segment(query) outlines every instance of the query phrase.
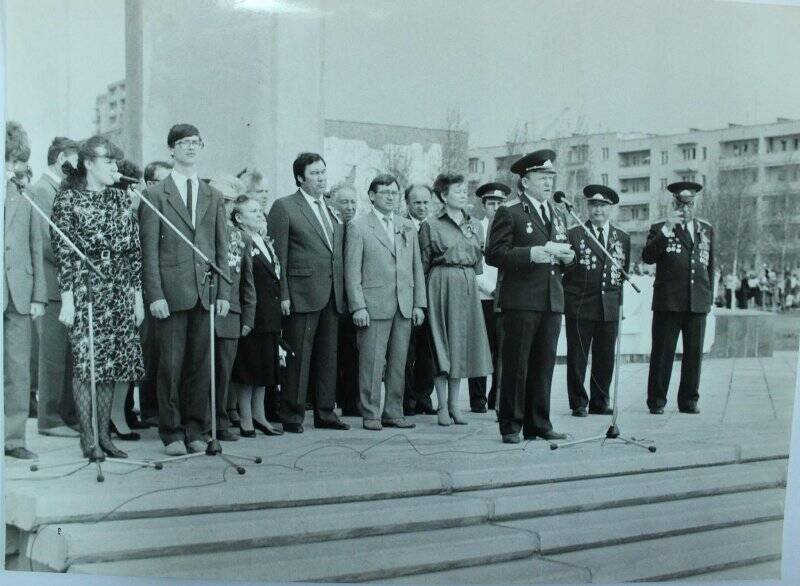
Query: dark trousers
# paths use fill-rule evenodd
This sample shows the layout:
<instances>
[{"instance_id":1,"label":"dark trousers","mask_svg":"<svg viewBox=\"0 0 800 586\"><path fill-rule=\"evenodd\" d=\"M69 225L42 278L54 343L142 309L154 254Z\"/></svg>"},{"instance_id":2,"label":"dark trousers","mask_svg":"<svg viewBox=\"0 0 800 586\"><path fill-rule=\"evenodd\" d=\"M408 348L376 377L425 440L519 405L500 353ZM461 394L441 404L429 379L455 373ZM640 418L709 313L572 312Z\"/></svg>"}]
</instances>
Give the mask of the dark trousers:
<instances>
[{"instance_id":1,"label":"dark trousers","mask_svg":"<svg viewBox=\"0 0 800 586\"><path fill-rule=\"evenodd\" d=\"M313 377L313 387L315 392L314 409L314 422L337 420L334 411L336 392L339 316L336 311L334 298L332 293L328 303L321 311L304 313L292 313L287 320L284 332L286 340L294 352L294 356L288 356L285 380L281 390L281 417L284 423L301 424L304 418L309 379Z\"/></svg>"},{"instance_id":2,"label":"dark trousers","mask_svg":"<svg viewBox=\"0 0 800 586\"><path fill-rule=\"evenodd\" d=\"M231 427L231 422L228 413L228 407L230 403L230 390L231 374L236 355L239 340L236 338L231 339L216 337L215 342L215 380L216 408L217 430L223 430Z\"/></svg>"},{"instance_id":3,"label":"dark trousers","mask_svg":"<svg viewBox=\"0 0 800 586\"><path fill-rule=\"evenodd\" d=\"M145 377L139 384L140 415L143 420L149 418L158 416L158 404L157 381L159 358L159 346L156 334L157 320L146 310L144 319L140 328L140 335L142 346L145 369Z\"/></svg>"},{"instance_id":4,"label":"dark trousers","mask_svg":"<svg viewBox=\"0 0 800 586\"><path fill-rule=\"evenodd\" d=\"M498 353L497 348L497 339L496 316L494 312L494 300L481 300L482 311L486 328L489 345L492 358L493 372L497 372ZM472 410L486 408L487 402L486 377L475 377L468 380L470 404ZM491 387L489 390L489 395L494 396L496 392L496 376L493 375Z\"/></svg>"},{"instance_id":5,"label":"dark trousers","mask_svg":"<svg viewBox=\"0 0 800 586\"><path fill-rule=\"evenodd\" d=\"M678 335L682 334L683 346L680 386L678 392L678 408L682 409L697 403L699 396L698 391L702 360L702 353L706 322L706 314L685 312L654 311L652 325L652 346L648 382L648 393L647 404L649 409L662 408L667 404L667 393L671 376Z\"/></svg>"},{"instance_id":6,"label":"dark trousers","mask_svg":"<svg viewBox=\"0 0 800 586\"><path fill-rule=\"evenodd\" d=\"M426 318L421 326L412 327L408 353L405 369L405 385L403 401L403 410L411 412L419 412L433 409L432 399L433 387L433 353L427 313Z\"/></svg>"},{"instance_id":7,"label":"dark trousers","mask_svg":"<svg viewBox=\"0 0 800 586\"><path fill-rule=\"evenodd\" d=\"M5 449L12 449L25 446L25 427L29 412L31 347L32 327L30 315L18 313L12 300L8 300L8 306L3 315L3 352L4 374L4 425Z\"/></svg>"},{"instance_id":8,"label":"dark trousers","mask_svg":"<svg viewBox=\"0 0 800 586\"><path fill-rule=\"evenodd\" d=\"M352 316L348 313L340 317L339 330L339 345L337 373L336 402L345 416L360 416L358 378L358 372L359 356L357 346L357 329L352 320Z\"/></svg>"},{"instance_id":9,"label":"dark trousers","mask_svg":"<svg viewBox=\"0 0 800 586\"><path fill-rule=\"evenodd\" d=\"M60 301L51 300L46 307L44 316L34 322L38 330L39 346L38 371L38 427L40 431L64 425L77 426L78 422L72 391L72 374L73 368L71 347L66 327L57 320L62 306Z\"/></svg>"},{"instance_id":10,"label":"dark trousers","mask_svg":"<svg viewBox=\"0 0 800 586\"><path fill-rule=\"evenodd\" d=\"M159 355L157 382L159 421L159 434L165 445L177 441L207 440L205 433L210 425L210 361L209 314L199 302L192 310L172 312L168 318L157 321L156 330L158 339Z\"/></svg>"},{"instance_id":11,"label":"dark trousers","mask_svg":"<svg viewBox=\"0 0 800 586\"><path fill-rule=\"evenodd\" d=\"M615 344L618 333L618 321L599 321L578 319L566 316L567 356L567 385L570 409L604 410L609 404L609 390L613 375L615 355ZM590 399L584 384L590 350L592 359L592 366L590 376Z\"/></svg>"},{"instance_id":12,"label":"dark trousers","mask_svg":"<svg viewBox=\"0 0 800 586\"><path fill-rule=\"evenodd\" d=\"M504 341L502 351L502 375L499 402L499 425L501 435L516 434L522 429L525 436L553 431L549 416L551 384L562 317L560 313L529 311L503 310Z\"/></svg>"}]
</instances>

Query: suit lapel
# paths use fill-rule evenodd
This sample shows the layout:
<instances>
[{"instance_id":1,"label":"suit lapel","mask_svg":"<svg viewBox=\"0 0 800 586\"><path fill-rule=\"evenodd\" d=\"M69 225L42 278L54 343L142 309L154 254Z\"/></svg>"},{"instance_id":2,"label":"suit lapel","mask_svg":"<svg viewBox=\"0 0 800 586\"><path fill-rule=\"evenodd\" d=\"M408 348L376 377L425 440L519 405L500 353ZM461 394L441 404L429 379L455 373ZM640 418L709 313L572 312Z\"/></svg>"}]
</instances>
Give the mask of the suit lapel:
<instances>
[{"instance_id":1,"label":"suit lapel","mask_svg":"<svg viewBox=\"0 0 800 586\"><path fill-rule=\"evenodd\" d=\"M178 189L171 175L164 181L164 190L167 196L167 200L172 207L173 207L189 228L193 231L194 229L186 206L181 199Z\"/></svg>"},{"instance_id":2,"label":"suit lapel","mask_svg":"<svg viewBox=\"0 0 800 586\"><path fill-rule=\"evenodd\" d=\"M196 208L196 212L195 225L198 226L200 225L211 204L211 190L204 180L199 180L198 197Z\"/></svg>"},{"instance_id":3,"label":"suit lapel","mask_svg":"<svg viewBox=\"0 0 800 586\"><path fill-rule=\"evenodd\" d=\"M369 215L369 223L378 240L390 251L393 256L395 255L395 249L392 245L386 232L380 221L374 213L370 210Z\"/></svg>"},{"instance_id":4,"label":"suit lapel","mask_svg":"<svg viewBox=\"0 0 800 586\"><path fill-rule=\"evenodd\" d=\"M331 245L328 244L328 241L321 225L314 211L306 200L302 193L298 189L296 200L297 204L301 211L323 242L327 248L331 249ZM335 229L334 231L334 237L335 235Z\"/></svg>"},{"instance_id":5,"label":"suit lapel","mask_svg":"<svg viewBox=\"0 0 800 586\"><path fill-rule=\"evenodd\" d=\"M678 237L687 249L692 250L693 246L693 242L687 233L682 224L680 224L675 227L675 231Z\"/></svg>"},{"instance_id":6,"label":"suit lapel","mask_svg":"<svg viewBox=\"0 0 800 586\"><path fill-rule=\"evenodd\" d=\"M20 205L21 196L18 192L18 187L9 180L7 183L7 189L5 201L5 221L4 221L6 233L9 233L9 227L13 224L13 220Z\"/></svg>"},{"instance_id":7,"label":"suit lapel","mask_svg":"<svg viewBox=\"0 0 800 586\"><path fill-rule=\"evenodd\" d=\"M538 202L535 202L529 199L527 196L523 195L524 199L523 202L528 204L529 208L529 215L532 219L532 222L549 240L550 236L542 220L538 210Z\"/></svg>"},{"instance_id":8,"label":"suit lapel","mask_svg":"<svg viewBox=\"0 0 800 586\"><path fill-rule=\"evenodd\" d=\"M252 245L253 250L259 251L259 254L254 256L254 262L262 264L277 280L278 278L274 263L267 260L263 253L260 253L260 250L257 245L253 242ZM269 252L272 254L272 251Z\"/></svg>"},{"instance_id":9,"label":"suit lapel","mask_svg":"<svg viewBox=\"0 0 800 586\"><path fill-rule=\"evenodd\" d=\"M591 239L585 234L589 246L598 257L603 264L605 263L606 257L602 249ZM594 235L594 231L591 222L587 220L586 225L587 229ZM606 240L609 236L605 235Z\"/></svg>"}]
</instances>

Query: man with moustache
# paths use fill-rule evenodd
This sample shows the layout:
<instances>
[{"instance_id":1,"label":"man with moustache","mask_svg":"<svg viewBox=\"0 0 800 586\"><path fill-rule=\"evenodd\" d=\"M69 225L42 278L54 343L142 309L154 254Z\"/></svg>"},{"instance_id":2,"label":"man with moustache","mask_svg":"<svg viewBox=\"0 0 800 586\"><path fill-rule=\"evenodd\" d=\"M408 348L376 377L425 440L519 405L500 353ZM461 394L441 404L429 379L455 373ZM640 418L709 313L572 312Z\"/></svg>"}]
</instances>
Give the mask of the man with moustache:
<instances>
[{"instance_id":1,"label":"man with moustache","mask_svg":"<svg viewBox=\"0 0 800 586\"><path fill-rule=\"evenodd\" d=\"M335 412L338 328L339 315L345 311L343 268L344 228L328 207L323 197L327 182L325 160L318 153L299 153L293 164L293 173L298 189L294 194L276 200L268 216L268 228L281 264L285 269L281 276L281 307L286 323L284 335L294 354L287 357L286 377L281 392L281 418L286 432L302 434L309 378L314 377L313 387L316 393L314 408L314 423L316 428L347 430L350 426L339 419Z\"/></svg>"},{"instance_id":2,"label":"man with moustache","mask_svg":"<svg viewBox=\"0 0 800 586\"><path fill-rule=\"evenodd\" d=\"M555 152L545 149L524 156L511 166L511 171L520 176L523 190L517 203L498 208L489 236L486 252L486 263L503 271L503 281L500 290L500 307L503 313L504 342L502 350L502 372L499 418L500 431L503 443L520 443L519 432L521 428L525 439L563 439L565 435L553 431L549 416L551 383L564 304L562 269L573 261L575 255L568 244L565 218L549 201L553 185Z\"/></svg>"},{"instance_id":3,"label":"man with moustache","mask_svg":"<svg viewBox=\"0 0 800 586\"><path fill-rule=\"evenodd\" d=\"M405 373L405 387L403 403L404 416L412 416L416 414L435 415L437 412L432 403L434 369L431 342L431 336L428 321L426 318L421 325L412 327ZM418 234L422 222L428 217L433 196L431 188L424 184L411 184L406 188L404 193L407 211L407 218L412 222Z\"/></svg>"},{"instance_id":4,"label":"man with moustache","mask_svg":"<svg viewBox=\"0 0 800 586\"><path fill-rule=\"evenodd\" d=\"M159 352L157 383L159 419L159 433L168 455L174 456L204 451L209 438L206 432L210 427L210 366L209 311L209 283L206 277L207 267L194 253L190 247L145 204L141 206L140 235L142 246L144 288L150 311L155 320ZM176 124L169 131L166 141L175 163L170 176L147 190L147 195L154 206L228 276L228 245L227 220L222 195L197 176L197 159L204 146L199 130L191 124ZM213 275L216 311L221 318L229 312L230 284L221 277Z\"/></svg>"},{"instance_id":5,"label":"man with moustache","mask_svg":"<svg viewBox=\"0 0 800 586\"><path fill-rule=\"evenodd\" d=\"M696 183L681 181L666 186L673 195L673 209L666 220L652 225L641 257L645 263L657 265L653 294L652 347L649 372L647 404L651 414L659 415L664 413L678 335L682 335L683 347L680 384L677 401L680 413L698 414L699 386L706 318L712 306L714 285L713 228L708 222L695 218L695 203L702 186Z\"/></svg>"},{"instance_id":6,"label":"man with moustache","mask_svg":"<svg viewBox=\"0 0 800 586\"><path fill-rule=\"evenodd\" d=\"M349 306L354 324L358 327L359 367L359 390L364 429L379 431L383 427L412 428L416 425L404 419L402 405L404 386L404 374L412 323L418 327L424 319L423 309L426 305L425 279L422 267L418 237L413 224L393 213L401 192L395 178L386 174L375 177L367 191L374 208L348 225L345 255L345 280ZM383 412L380 412L381 394L381 379L385 368L386 397Z\"/></svg>"},{"instance_id":7,"label":"man with moustache","mask_svg":"<svg viewBox=\"0 0 800 586\"><path fill-rule=\"evenodd\" d=\"M72 351L65 327L57 320L61 309L61 298L58 286L56 261L51 243L49 225L43 220L38 223L43 245L44 272L47 288L48 301L43 318L38 320L39 340L38 365L38 412L37 416L38 432L43 435L63 437L78 437L79 433L75 429L78 423L72 392ZM47 150L47 167L42 175L29 189L31 197L47 216L51 216L54 200L64 178L62 167L66 162L76 168L78 157L78 144L65 137L55 137Z\"/></svg>"},{"instance_id":8,"label":"man with moustache","mask_svg":"<svg viewBox=\"0 0 800 586\"><path fill-rule=\"evenodd\" d=\"M576 253L576 261L565 271L564 282L567 346L567 384L570 408L573 416L583 417L589 414L612 414L609 404L609 390L614 368L615 350L622 300L623 279L620 272L588 236L583 226L575 226L568 231L569 242ZM617 193L611 188L600 185L587 185L583 191L589 210L589 220L584 225L627 273L630 265L630 240L629 235L609 222L610 210L620 201ZM590 377L590 397L585 389L584 382L590 349L592 358L592 367Z\"/></svg>"}]
</instances>

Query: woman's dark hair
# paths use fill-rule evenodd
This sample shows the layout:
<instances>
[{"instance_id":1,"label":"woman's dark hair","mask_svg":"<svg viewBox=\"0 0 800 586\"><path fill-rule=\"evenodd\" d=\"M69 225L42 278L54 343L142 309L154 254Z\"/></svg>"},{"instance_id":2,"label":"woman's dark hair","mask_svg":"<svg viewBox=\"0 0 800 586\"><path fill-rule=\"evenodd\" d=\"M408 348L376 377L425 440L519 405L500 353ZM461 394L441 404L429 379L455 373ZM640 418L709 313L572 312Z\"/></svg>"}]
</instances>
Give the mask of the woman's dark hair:
<instances>
[{"instance_id":1,"label":"woman's dark hair","mask_svg":"<svg viewBox=\"0 0 800 586\"><path fill-rule=\"evenodd\" d=\"M443 173L438 175L433 184L433 190L441 202L444 203L444 199L449 189L452 185L464 184L465 178L463 174Z\"/></svg>"},{"instance_id":2,"label":"woman's dark hair","mask_svg":"<svg viewBox=\"0 0 800 586\"><path fill-rule=\"evenodd\" d=\"M19 122L11 121L6 123L5 162L13 161L18 162L28 162L31 152L27 133Z\"/></svg>"},{"instance_id":3,"label":"woman's dark hair","mask_svg":"<svg viewBox=\"0 0 800 586\"><path fill-rule=\"evenodd\" d=\"M122 150L109 140L102 136L96 135L80 143L78 150L78 158L77 167L73 167L69 162L64 163L61 170L65 173L65 178L62 183L62 189L86 189L86 171L85 162L88 160L92 161L101 156L107 156L118 161L123 160L123 154ZM102 155L97 152L101 148L105 150L105 155Z\"/></svg>"},{"instance_id":4,"label":"woman's dark hair","mask_svg":"<svg viewBox=\"0 0 800 586\"><path fill-rule=\"evenodd\" d=\"M305 171L306 167L318 161L322 161L324 165L325 162L322 156L315 153L305 152L298 154L293 164L293 175L298 187L302 184L298 177L305 179Z\"/></svg>"}]
</instances>

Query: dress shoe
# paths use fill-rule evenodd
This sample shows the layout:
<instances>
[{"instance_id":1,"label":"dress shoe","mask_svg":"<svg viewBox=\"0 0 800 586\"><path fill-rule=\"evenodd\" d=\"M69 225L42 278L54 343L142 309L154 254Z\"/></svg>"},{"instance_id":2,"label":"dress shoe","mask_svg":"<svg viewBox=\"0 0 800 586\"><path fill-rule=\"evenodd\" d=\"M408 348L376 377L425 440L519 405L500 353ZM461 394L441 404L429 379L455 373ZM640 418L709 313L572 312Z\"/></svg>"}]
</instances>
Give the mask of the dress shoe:
<instances>
[{"instance_id":1,"label":"dress shoe","mask_svg":"<svg viewBox=\"0 0 800 586\"><path fill-rule=\"evenodd\" d=\"M660 407L658 408L652 408L649 410L650 414L656 415L660 415L664 414L664 409Z\"/></svg>"},{"instance_id":2,"label":"dress shoe","mask_svg":"<svg viewBox=\"0 0 800 586\"><path fill-rule=\"evenodd\" d=\"M137 441L141 439L141 435L135 432L124 433L120 433L112 420L109 424L110 433L116 435L120 440L127 441Z\"/></svg>"},{"instance_id":3,"label":"dress shoe","mask_svg":"<svg viewBox=\"0 0 800 586\"><path fill-rule=\"evenodd\" d=\"M283 430L279 428L273 426L268 423L265 426L253 418L253 425L255 429L260 431L266 435L271 436L279 436L284 434Z\"/></svg>"},{"instance_id":4,"label":"dress shoe","mask_svg":"<svg viewBox=\"0 0 800 586\"><path fill-rule=\"evenodd\" d=\"M240 432L240 437L247 438L252 438L256 437L256 433L255 429L247 430L241 427Z\"/></svg>"},{"instance_id":5,"label":"dress shoe","mask_svg":"<svg viewBox=\"0 0 800 586\"><path fill-rule=\"evenodd\" d=\"M233 433L228 429L219 429L216 433L217 440L222 441L227 441L229 442L238 441L239 436Z\"/></svg>"},{"instance_id":6,"label":"dress shoe","mask_svg":"<svg viewBox=\"0 0 800 586\"><path fill-rule=\"evenodd\" d=\"M291 433L300 434L304 432L303 424L299 423L284 423L283 428L284 432Z\"/></svg>"},{"instance_id":7,"label":"dress shoe","mask_svg":"<svg viewBox=\"0 0 800 586\"><path fill-rule=\"evenodd\" d=\"M379 420L370 419L372 420L364 420L362 425L365 430L378 431L382 431L382 426Z\"/></svg>"},{"instance_id":8,"label":"dress shoe","mask_svg":"<svg viewBox=\"0 0 800 586\"><path fill-rule=\"evenodd\" d=\"M315 428L320 429L348 430L350 429L350 425L337 419L330 421L320 421L315 424Z\"/></svg>"},{"instance_id":9,"label":"dress shoe","mask_svg":"<svg viewBox=\"0 0 800 586\"><path fill-rule=\"evenodd\" d=\"M679 408L680 413L693 414L699 414L700 412L699 408L695 404L691 404L683 408Z\"/></svg>"},{"instance_id":10,"label":"dress shoe","mask_svg":"<svg viewBox=\"0 0 800 586\"><path fill-rule=\"evenodd\" d=\"M546 440L562 440L567 438L567 435L565 434L552 431L547 432L535 434L539 437Z\"/></svg>"},{"instance_id":11,"label":"dress shoe","mask_svg":"<svg viewBox=\"0 0 800 586\"><path fill-rule=\"evenodd\" d=\"M470 410L474 413L486 413L488 409L484 406L477 406L479 407L474 407Z\"/></svg>"},{"instance_id":12,"label":"dress shoe","mask_svg":"<svg viewBox=\"0 0 800 586\"><path fill-rule=\"evenodd\" d=\"M502 436L502 441L503 443L512 444L516 444L520 443L520 438L518 434L505 434L503 435Z\"/></svg>"},{"instance_id":13,"label":"dress shoe","mask_svg":"<svg viewBox=\"0 0 800 586\"><path fill-rule=\"evenodd\" d=\"M26 448L21 446L14 448L5 448L5 455L13 458L20 459L38 459L37 455Z\"/></svg>"},{"instance_id":14,"label":"dress shoe","mask_svg":"<svg viewBox=\"0 0 800 586\"><path fill-rule=\"evenodd\" d=\"M71 428L65 425L50 428L40 429L39 432L40 435L55 437L74 438L80 436L79 432L75 431Z\"/></svg>"},{"instance_id":15,"label":"dress shoe","mask_svg":"<svg viewBox=\"0 0 800 586\"><path fill-rule=\"evenodd\" d=\"M188 453L201 453L206 452L207 442L197 439L199 440L193 440L188 443Z\"/></svg>"},{"instance_id":16,"label":"dress shoe","mask_svg":"<svg viewBox=\"0 0 800 586\"><path fill-rule=\"evenodd\" d=\"M416 415L417 414L432 415L437 415L437 410L435 409L431 406L423 406L421 407L417 406L415 410Z\"/></svg>"},{"instance_id":17,"label":"dress shoe","mask_svg":"<svg viewBox=\"0 0 800 586\"><path fill-rule=\"evenodd\" d=\"M582 408L577 408L579 409L573 409L572 412L572 416L577 417L587 417L587 412L586 410Z\"/></svg>"},{"instance_id":18,"label":"dress shoe","mask_svg":"<svg viewBox=\"0 0 800 586\"><path fill-rule=\"evenodd\" d=\"M415 428L416 424L407 421L403 418L400 418L391 420L387 419L382 420L382 425L385 427L391 427L404 429L408 429Z\"/></svg>"},{"instance_id":19,"label":"dress shoe","mask_svg":"<svg viewBox=\"0 0 800 586\"><path fill-rule=\"evenodd\" d=\"M597 408L589 408L588 412L589 414L606 415L613 415L613 409L607 406L603 407Z\"/></svg>"},{"instance_id":20,"label":"dress shoe","mask_svg":"<svg viewBox=\"0 0 800 586\"><path fill-rule=\"evenodd\" d=\"M452 409L454 410L449 410L449 415L453 422L457 425L468 425L468 422L462 418L460 412L456 409Z\"/></svg>"},{"instance_id":21,"label":"dress shoe","mask_svg":"<svg viewBox=\"0 0 800 586\"><path fill-rule=\"evenodd\" d=\"M438 425L443 426L451 426L451 421L450 414L446 408L442 408L437 411Z\"/></svg>"},{"instance_id":22,"label":"dress shoe","mask_svg":"<svg viewBox=\"0 0 800 586\"><path fill-rule=\"evenodd\" d=\"M100 447L104 453L108 456L112 458L123 459L128 457L128 454L115 446L110 440L111 439L106 440L100 439L99 442Z\"/></svg>"},{"instance_id":23,"label":"dress shoe","mask_svg":"<svg viewBox=\"0 0 800 586\"><path fill-rule=\"evenodd\" d=\"M179 456L186 455L187 453L186 447L183 442L179 441L173 441L165 446L165 451L168 456Z\"/></svg>"}]
</instances>

